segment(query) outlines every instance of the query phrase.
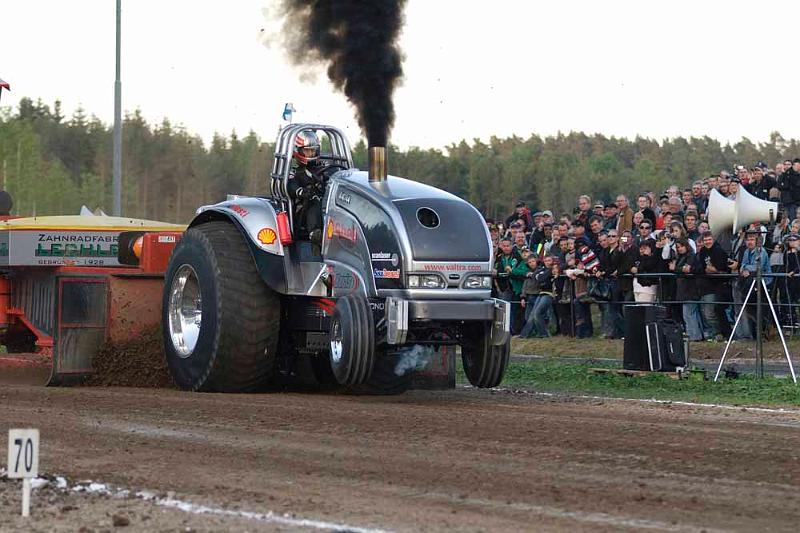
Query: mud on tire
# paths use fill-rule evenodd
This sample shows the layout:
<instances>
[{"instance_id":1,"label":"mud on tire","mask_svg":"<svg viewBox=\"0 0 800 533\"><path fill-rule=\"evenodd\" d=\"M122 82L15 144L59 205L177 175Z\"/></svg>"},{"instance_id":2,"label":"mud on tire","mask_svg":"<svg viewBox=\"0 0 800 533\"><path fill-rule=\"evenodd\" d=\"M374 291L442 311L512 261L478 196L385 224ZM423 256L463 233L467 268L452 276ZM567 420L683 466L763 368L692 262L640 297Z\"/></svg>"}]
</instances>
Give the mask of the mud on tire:
<instances>
[{"instance_id":1,"label":"mud on tire","mask_svg":"<svg viewBox=\"0 0 800 533\"><path fill-rule=\"evenodd\" d=\"M494 346L491 342L491 324L486 324L481 328L474 328L479 331L466 338L461 348L463 368L469 381L473 386L481 388L490 388L498 386L503 379L510 355L510 338L501 346Z\"/></svg>"},{"instance_id":2,"label":"mud on tire","mask_svg":"<svg viewBox=\"0 0 800 533\"><path fill-rule=\"evenodd\" d=\"M221 221L212 221L187 230L173 252L165 278L165 287L162 305L162 326L166 359L175 383L182 389L198 391L243 392L259 389L275 375L277 362L277 349L280 325L280 297L266 286L258 274L245 238L232 223ZM198 314L199 332L190 319Z\"/></svg>"}]
</instances>

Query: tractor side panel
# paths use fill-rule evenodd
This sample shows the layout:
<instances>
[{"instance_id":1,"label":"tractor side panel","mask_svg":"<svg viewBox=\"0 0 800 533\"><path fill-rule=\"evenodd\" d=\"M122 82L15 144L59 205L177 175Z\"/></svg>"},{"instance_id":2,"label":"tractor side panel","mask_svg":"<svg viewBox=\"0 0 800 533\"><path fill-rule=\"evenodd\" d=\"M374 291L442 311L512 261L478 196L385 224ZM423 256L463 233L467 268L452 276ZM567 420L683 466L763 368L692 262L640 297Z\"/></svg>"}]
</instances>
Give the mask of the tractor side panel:
<instances>
[{"instance_id":1,"label":"tractor side panel","mask_svg":"<svg viewBox=\"0 0 800 533\"><path fill-rule=\"evenodd\" d=\"M354 215L334 204L328 206L325 223L325 230L323 238L322 251L325 260L342 270L344 275L339 281L345 285L340 285L339 290L351 292L353 288L346 278L348 269L352 273L359 272L366 274L360 279L350 279L355 286L370 298L377 296L376 283L373 272L369 246L362 225Z\"/></svg>"}]
</instances>

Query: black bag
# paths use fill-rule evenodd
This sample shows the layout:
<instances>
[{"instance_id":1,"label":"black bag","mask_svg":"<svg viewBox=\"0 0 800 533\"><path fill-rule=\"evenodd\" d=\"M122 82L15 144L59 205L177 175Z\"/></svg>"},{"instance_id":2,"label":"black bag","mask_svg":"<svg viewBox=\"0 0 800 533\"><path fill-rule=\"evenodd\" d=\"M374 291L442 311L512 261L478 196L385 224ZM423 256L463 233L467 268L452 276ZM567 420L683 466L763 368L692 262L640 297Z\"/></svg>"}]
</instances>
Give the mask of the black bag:
<instances>
[{"instance_id":1,"label":"black bag","mask_svg":"<svg viewBox=\"0 0 800 533\"><path fill-rule=\"evenodd\" d=\"M661 320L646 324L646 335L649 359L649 367L651 371L673 372L678 368L685 368L687 364L687 356L685 350L683 324L672 320Z\"/></svg>"},{"instance_id":2,"label":"black bag","mask_svg":"<svg viewBox=\"0 0 800 533\"><path fill-rule=\"evenodd\" d=\"M597 278L589 278L587 285L587 296L596 301L609 301L612 299L610 283L606 280Z\"/></svg>"}]
</instances>

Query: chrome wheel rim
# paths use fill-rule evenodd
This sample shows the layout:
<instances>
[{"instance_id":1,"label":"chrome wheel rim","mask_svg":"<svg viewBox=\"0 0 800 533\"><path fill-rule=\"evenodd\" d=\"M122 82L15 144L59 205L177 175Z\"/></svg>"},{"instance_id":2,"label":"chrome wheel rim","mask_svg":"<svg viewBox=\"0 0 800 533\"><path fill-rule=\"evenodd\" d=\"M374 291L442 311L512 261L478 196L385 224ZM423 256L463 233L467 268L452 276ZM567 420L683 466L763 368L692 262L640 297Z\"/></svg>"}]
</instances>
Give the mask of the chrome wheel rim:
<instances>
[{"instance_id":1,"label":"chrome wheel rim","mask_svg":"<svg viewBox=\"0 0 800 533\"><path fill-rule=\"evenodd\" d=\"M338 318L333 320L330 344L330 349L331 359L334 364L340 363L343 355L342 328Z\"/></svg>"},{"instance_id":2,"label":"chrome wheel rim","mask_svg":"<svg viewBox=\"0 0 800 533\"><path fill-rule=\"evenodd\" d=\"M171 282L168 314L169 320L169 330L174 349L179 357L186 358L190 356L196 347L200 332L202 317L201 296L198 278L194 269L188 263L179 267Z\"/></svg>"}]
</instances>

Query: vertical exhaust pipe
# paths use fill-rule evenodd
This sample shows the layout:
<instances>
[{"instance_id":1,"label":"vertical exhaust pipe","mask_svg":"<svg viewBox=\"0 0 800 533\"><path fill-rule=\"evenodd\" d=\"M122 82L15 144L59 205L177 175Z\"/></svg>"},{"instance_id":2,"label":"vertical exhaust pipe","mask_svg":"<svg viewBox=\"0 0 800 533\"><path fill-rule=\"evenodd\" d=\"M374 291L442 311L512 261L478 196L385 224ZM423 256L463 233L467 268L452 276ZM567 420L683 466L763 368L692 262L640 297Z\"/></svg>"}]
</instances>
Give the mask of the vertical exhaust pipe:
<instances>
[{"instance_id":1,"label":"vertical exhaust pipe","mask_svg":"<svg viewBox=\"0 0 800 533\"><path fill-rule=\"evenodd\" d=\"M387 170L386 155L387 151L386 147L380 146L368 146L369 170L369 182L383 182L387 180Z\"/></svg>"}]
</instances>

